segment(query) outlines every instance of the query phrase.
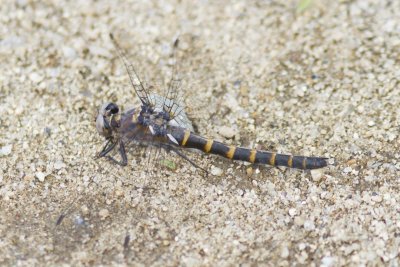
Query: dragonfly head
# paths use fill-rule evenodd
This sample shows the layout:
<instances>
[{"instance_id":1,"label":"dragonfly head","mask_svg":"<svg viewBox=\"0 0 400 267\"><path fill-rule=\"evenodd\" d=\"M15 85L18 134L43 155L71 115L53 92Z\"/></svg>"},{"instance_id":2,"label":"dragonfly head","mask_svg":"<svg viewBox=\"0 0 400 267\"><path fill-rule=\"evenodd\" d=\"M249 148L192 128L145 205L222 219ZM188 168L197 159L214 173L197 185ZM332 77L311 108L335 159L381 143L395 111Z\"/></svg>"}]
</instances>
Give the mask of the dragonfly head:
<instances>
[{"instance_id":1,"label":"dragonfly head","mask_svg":"<svg viewBox=\"0 0 400 267\"><path fill-rule=\"evenodd\" d=\"M119 126L118 125L118 121L117 123L116 118L119 112L119 109L117 105L109 102L104 104L99 108L98 114L96 120L96 128L99 134L107 138L111 137L114 129Z\"/></svg>"}]
</instances>

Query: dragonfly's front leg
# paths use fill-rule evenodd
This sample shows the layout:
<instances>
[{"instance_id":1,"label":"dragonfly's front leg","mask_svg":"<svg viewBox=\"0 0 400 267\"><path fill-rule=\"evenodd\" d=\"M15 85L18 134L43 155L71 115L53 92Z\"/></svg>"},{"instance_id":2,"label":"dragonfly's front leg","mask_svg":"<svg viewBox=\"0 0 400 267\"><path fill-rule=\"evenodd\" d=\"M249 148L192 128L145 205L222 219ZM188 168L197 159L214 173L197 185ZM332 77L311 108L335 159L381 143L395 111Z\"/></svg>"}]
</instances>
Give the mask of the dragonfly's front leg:
<instances>
[{"instance_id":1,"label":"dragonfly's front leg","mask_svg":"<svg viewBox=\"0 0 400 267\"><path fill-rule=\"evenodd\" d=\"M116 145L116 142L112 142L114 141L112 139L108 139L107 143L106 144L102 150L98 155L97 157L99 158L102 157L106 156L111 150L113 150Z\"/></svg>"},{"instance_id":2,"label":"dragonfly's front leg","mask_svg":"<svg viewBox=\"0 0 400 267\"><path fill-rule=\"evenodd\" d=\"M120 164L122 166L126 166L127 164L127 157L124 144L122 140L120 140L119 143L119 149L120 155L122 160Z\"/></svg>"},{"instance_id":3,"label":"dragonfly's front leg","mask_svg":"<svg viewBox=\"0 0 400 267\"><path fill-rule=\"evenodd\" d=\"M119 147L119 152L121 157L121 161L117 161L114 157L108 156L104 156L108 159L117 164L121 166L126 166L127 164L127 157L124 144L121 140L118 141ZM115 147L116 143L114 143L114 147Z\"/></svg>"}]
</instances>

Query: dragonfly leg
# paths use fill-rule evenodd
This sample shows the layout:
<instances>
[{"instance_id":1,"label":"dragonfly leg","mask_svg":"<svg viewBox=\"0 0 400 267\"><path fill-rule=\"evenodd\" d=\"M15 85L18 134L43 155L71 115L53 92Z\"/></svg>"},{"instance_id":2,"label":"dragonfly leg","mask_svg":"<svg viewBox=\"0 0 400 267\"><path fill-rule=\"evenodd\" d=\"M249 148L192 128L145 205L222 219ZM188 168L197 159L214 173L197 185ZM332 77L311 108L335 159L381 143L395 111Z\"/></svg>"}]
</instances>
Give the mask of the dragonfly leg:
<instances>
[{"instance_id":1,"label":"dragonfly leg","mask_svg":"<svg viewBox=\"0 0 400 267\"><path fill-rule=\"evenodd\" d=\"M127 158L126 154L125 147L122 141L118 141L119 147L119 152L121 157L121 161L116 160L114 157L107 155L108 153L114 149L117 144L117 142L113 142L110 138L102 150L98 155L97 158L104 157L117 164L122 166L126 166L127 164Z\"/></svg>"},{"instance_id":2,"label":"dragonfly leg","mask_svg":"<svg viewBox=\"0 0 400 267\"><path fill-rule=\"evenodd\" d=\"M113 150L116 145L116 143L111 141L113 140L111 139L109 139L106 144L102 150L98 155L97 157L99 158L102 157L106 156L111 150Z\"/></svg>"},{"instance_id":3,"label":"dragonfly leg","mask_svg":"<svg viewBox=\"0 0 400 267\"><path fill-rule=\"evenodd\" d=\"M183 153L174 147L169 145L163 145L162 147L168 151L172 151L182 158L187 161L193 166L205 172L208 177L208 171L198 165L190 159Z\"/></svg>"},{"instance_id":4,"label":"dragonfly leg","mask_svg":"<svg viewBox=\"0 0 400 267\"><path fill-rule=\"evenodd\" d=\"M125 149L125 147L122 141L121 140L117 143L119 143L119 151L121 158L120 162L113 157L108 155L104 156L111 161L121 166L126 166L127 164L127 157ZM114 148L116 144L115 142L114 146Z\"/></svg>"},{"instance_id":5,"label":"dragonfly leg","mask_svg":"<svg viewBox=\"0 0 400 267\"><path fill-rule=\"evenodd\" d=\"M120 163L121 166L126 166L127 164L127 157L124 144L121 139L119 142L119 150L121 158L122 159Z\"/></svg>"}]
</instances>

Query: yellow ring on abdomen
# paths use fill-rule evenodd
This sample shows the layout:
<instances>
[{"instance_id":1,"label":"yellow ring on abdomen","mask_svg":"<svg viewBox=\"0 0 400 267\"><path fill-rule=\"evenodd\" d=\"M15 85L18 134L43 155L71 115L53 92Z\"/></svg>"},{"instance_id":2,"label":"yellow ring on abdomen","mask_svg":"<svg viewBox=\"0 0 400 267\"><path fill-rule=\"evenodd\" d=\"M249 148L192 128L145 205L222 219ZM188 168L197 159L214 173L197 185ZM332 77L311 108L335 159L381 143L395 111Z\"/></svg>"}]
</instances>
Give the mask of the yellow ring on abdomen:
<instances>
[{"instance_id":1,"label":"yellow ring on abdomen","mask_svg":"<svg viewBox=\"0 0 400 267\"><path fill-rule=\"evenodd\" d=\"M204 152L208 153L211 149L213 142L213 140L211 139L207 139L207 142L204 147Z\"/></svg>"},{"instance_id":2,"label":"yellow ring on abdomen","mask_svg":"<svg viewBox=\"0 0 400 267\"><path fill-rule=\"evenodd\" d=\"M293 157L294 156L290 155L288 161L288 167L292 167L293 163Z\"/></svg>"},{"instance_id":3,"label":"yellow ring on abdomen","mask_svg":"<svg viewBox=\"0 0 400 267\"><path fill-rule=\"evenodd\" d=\"M306 162L307 158L305 157L304 156L302 163L303 170L304 169L306 169Z\"/></svg>"},{"instance_id":4,"label":"yellow ring on abdomen","mask_svg":"<svg viewBox=\"0 0 400 267\"><path fill-rule=\"evenodd\" d=\"M185 130L183 139L181 145L184 146L186 145L188 139L189 139L191 132L189 130Z\"/></svg>"},{"instance_id":5,"label":"yellow ring on abdomen","mask_svg":"<svg viewBox=\"0 0 400 267\"><path fill-rule=\"evenodd\" d=\"M270 162L269 162L271 166L275 166L275 161L276 153L272 153L271 155Z\"/></svg>"},{"instance_id":6,"label":"yellow ring on abdomen","mask_svg":"<svg viewBox=\"0 0 400 267\"><path fill-rule=\"evenodd\" d=\"M256 149L252 149L250 152L249 161L252 163L256 162L255 161L257 151Z\"/></svg>"},{"instance_id":7,"label":"yellow ring on abdomen","mask_svg":"<svg viewBox=\"0 0 400 267\"><path fill-rule=\"evenodd\" d=\"M236 148L235 146L230 146L228 152L227 151L226 156L228 159L232 159L234 155Z\"/></svg>"}]
</instances>

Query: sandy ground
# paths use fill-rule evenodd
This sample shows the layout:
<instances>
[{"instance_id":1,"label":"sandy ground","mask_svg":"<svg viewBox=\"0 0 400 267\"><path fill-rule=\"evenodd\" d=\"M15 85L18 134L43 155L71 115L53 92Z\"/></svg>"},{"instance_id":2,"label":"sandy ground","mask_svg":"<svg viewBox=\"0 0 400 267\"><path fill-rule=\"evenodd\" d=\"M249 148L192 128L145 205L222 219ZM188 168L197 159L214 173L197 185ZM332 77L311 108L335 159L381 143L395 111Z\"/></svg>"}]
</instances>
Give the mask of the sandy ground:
<instances>
[{"instance_id":1,"label":"sandy ground","mask_svg":"<svg viewBox=\"0 0 400 267\"><path fill-rule=\"evenodd\" d=\"M398 266L400 249L400 151L400 1L381 0L337 1L274 1L199 1L159 2L153 1L109 3L105 1L19 1L2 1L0 8L0 265L27 266L60 265L146 265L189 266L272 265L277 266L300 265L322 266L363 265L384 265ZM172 43L179 35L180 42L176 57L183 80L180 92L185 96L188 112L199 134L234 144L281 152L334 158L332 166L314 172L252 166L198 153L187 152L190 158L214 174L208 176L172 155L150 153L151 159L136 149L129 152L129 165L123 169L106 160L94 160L94 155L102 148L103 140L95 133L94 120L98 106L106 101L114 101L123 107L139 104L108 35L114 33L147 83L157 89L171 66Z\"/></svg>"}]
</instances>

